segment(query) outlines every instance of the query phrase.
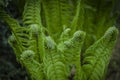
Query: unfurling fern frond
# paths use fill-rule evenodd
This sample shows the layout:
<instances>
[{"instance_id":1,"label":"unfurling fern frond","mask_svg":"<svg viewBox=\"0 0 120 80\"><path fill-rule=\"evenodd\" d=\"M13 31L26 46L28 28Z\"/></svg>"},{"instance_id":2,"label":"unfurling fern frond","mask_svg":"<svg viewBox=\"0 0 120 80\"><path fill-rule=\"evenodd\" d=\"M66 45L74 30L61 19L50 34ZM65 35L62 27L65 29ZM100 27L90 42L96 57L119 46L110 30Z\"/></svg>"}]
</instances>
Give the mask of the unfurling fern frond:
<instances>
[{"instance_id":1,"label":"unfurling fern frond","mask_svg":"<svg viewBox=\"0 0 120 80\"><path fill-rule=\"evenodd\" d=\"M44 36L40 28L40 25L36 24L33 24L29 26L30 36L29 35L30 39L30 44L32 44L32 47L30 49L34 51L36 56L35 56L37 61L41 62L43 60L44 54L44 38L43 40Z\"/></svg>"},{"instance_id":2,"label":"unfurling fern frond","mask_svg":"<svg viewBox=\"0 0 120 80\"><path fill-rule=\"evenodd\" d=\"M66 66L64 62L66 62L64 60L64 56L58 51L56 49L56 45L54 41L53 42L52 38L48 37L46 39L46 49L45 56L43 60L44 65L44 69L47 79L48 80L67 80L68 76L67 78L68 74L67 67Z\"/></svg>"},{"instance_id":3,"label":"unfurling fern frond","mask_svg":"<svg viewBox=\"0 0 120 80\"><path fill-rule=\"evenodd\" d=\"M58 49L62 52L65 57L65 64L73 66L75 66L76 71L75 76L75 80L80 80L81 78L81 66L80 68L81 61L80 54L81 56L80 52L81 53L82 44L83 44L85 36L85 33L81 31L76 31L71 39L68 40L60 43L58 46Z\"/></svg>"},{"instance_id":4,"label":"unfurling fern frond","mask_svg":"<svg viewBox=\"0 0 120 80\"><path fill-rule=\"evenodd\" d=\"M87 80L103 80L104 78L106 68L108 65L111 55L113 47L115 43L117 34L118 32L116 28L114 27L112 27L108 29L103 37L96 42L90 47L89 47L83 55L83 64L82 62L83 66L82 64L83 72L84 70L87 76Z\"/></svg>"},{"instance_id":5,"label":"unfurling fern frond","mask_svg":"<svg viewBox=\"0 0 120 80\"><path fill-rule=\"evenodd\" d=\"M20 61L21 59L22 62L24 66L25 66L29 73L32 79L33 80L44 80L43 66L43 64L41 64L35 60L34 61L34 57L35 53L31 50L26 50L22 53Z\"/></svg>"},{"instance_id":6,"label":"unfurling fern frond","mask_svg":"<svg viewBox=\"0 0 120 80\"><path fill-rule=\"evenodd\" d=\"M10 36L8 41L9 41L9 43L11 44L12 47L13 47L13 49L16 49L14 50L16 52L17 59L20 59L20 56L23 51L31 48L30 48L32 45L30 45L31 40L30 42L29 33L28 31L27 28L24 27L17 28L15 29L15 33ZM18 38L16 39L16 37ZM14 35L14 34L16 34ZM16 36L15 36L16 35ZM17 40L18 39L18 40Z\"/></svg>"},{"instance_id":7,"label":"unfurling fern frond","mask_svg":"<svg viewBox=\"0 0 120 80\"><path fill-rule=\"evenodd\" d=\"M41 4L40 1L42 0L26 0L26 3L24 8L23 17L23 21L25 25L29 28L30 38L30 44L34 44L33 45L30 49L31 49L35 52L36 58L37 61L41 62L44 55L44 44L43 37L42 26L40 14L41 5L39 4Z\"/></svg>"}]
</instances>

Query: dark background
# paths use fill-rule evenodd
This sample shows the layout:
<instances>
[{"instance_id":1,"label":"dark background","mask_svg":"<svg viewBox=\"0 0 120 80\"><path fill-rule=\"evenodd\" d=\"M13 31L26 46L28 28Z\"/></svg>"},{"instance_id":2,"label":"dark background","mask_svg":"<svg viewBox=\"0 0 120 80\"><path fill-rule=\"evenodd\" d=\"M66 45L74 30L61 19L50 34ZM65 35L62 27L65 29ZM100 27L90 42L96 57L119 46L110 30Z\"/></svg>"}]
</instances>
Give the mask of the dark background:
<instances>
[{"instance_id":1,"label":"dark background","mask_svg":"<svg viewBox=\"0 0 120 80\"><path fill-rule=\"evenodd\" d=\"M29 78L25 70L16 60L14 53L12 49L8 43L7 41L10 34L11 34L7 25L0 19L0 80L28 80ZM109 66L107 74L106 80L120 80L120 34L119 34L117 42L115 47L113 51L113 55L111 60ZM6 5L8 6L4 9L6 9L8 13L11 13L13 17L18 19L18 21L20 16L21 16L19 11L17 7L16 8L16 3L12 2L9 2L9 4L7 3ZM113 9L113 14L117 14L115 13L119 14L120 12L120 0L118 0L118 1ZM117 18L119 19L117 19L115 24L119 30L120 32L120 17Z\"/></svg>"}]
</instances>

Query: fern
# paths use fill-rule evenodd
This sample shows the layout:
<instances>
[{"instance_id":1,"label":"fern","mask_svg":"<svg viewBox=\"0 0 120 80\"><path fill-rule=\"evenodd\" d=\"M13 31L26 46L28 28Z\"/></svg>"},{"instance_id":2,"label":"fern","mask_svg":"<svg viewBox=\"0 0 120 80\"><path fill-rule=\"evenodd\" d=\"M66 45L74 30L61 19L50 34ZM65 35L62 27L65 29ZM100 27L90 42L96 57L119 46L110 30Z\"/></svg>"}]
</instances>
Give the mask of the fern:
<instances>
[{"instance_id":1,"label":"fern","mask_svg":"<svg viewBox=\"0 0 120 80\"><path fill-rule=\"evenodd\" d=\"M73 19L71 24L71 28L74 30L72 30L73 34L77 29L78 31L78 27L80 30L80 27L81 29L84 23L84 12L83 1L81 0L76 0L76 2L74 1L72 1L76 3L74 4L75 8L75 15ZM76 5L78 6L75 6ZM75 27L73 27L73 26L74 26Z\"/></svg>"},{"instance_id":2,"label":"fern","mask_svg":"<svg viewBox=\"0 0 120 80\"><path fill-rule=\"evenodd\" d=\"M63 62L63 60L61 60L65 57L61 57L63 56L59 53L57 53L53 51L49 51L49 52L46 56L44 60L44 66L46 74L47 79L50 80L57 80L55 79L60 80L66 80L67 79L67 75L66 66Z\"/></svg>"},{"instance_id":3,"label":"fern","mask_svg":"<svg viewBox=\"0 0 120 80\"><path fill-rule=\"evenodd\" d=\"M73 11L74 7L73 6L69 1L70 0L44 0L43 3L43 7L45 14L46 25L47 29L51 32L49 32L51 36L54 36L52 37L57 38L58 34L59 36L62 31L64 25L67 27L69 27L72 19L72 15L74 12ZM55 36L56 31L57 33Z\"/></svg>"},{"instance_id":4,"label":"fern","mask_svg":"<svg viewBox=\"0 0 120 80\"><path fill-rule=\"evenodd\" d=\"M38 62L34 60L34 55L35 55L33 51L31 50L27 50L23 52L21 56L21 60L30 74L32 79L35 80L44 80L43 69L42 71L43 67L42 69L43 65L44 64L39 64Z\"/></svg>"},{"instance_id":5,"label":"fern","mask_svg":"<svg viewBox=\"0 0 120 80\"><path fill-rule=\"evenodd\" d=\"M115 17L110 17L109 13L110 13L112 9L110 5L106 4L105 0L96 0L98 1L92 0L39 0L26 0L25 3L22 19L22 27L17 20L13 18L5 12L3 5L4 4L1 0L0 5L0 18L2 18L9 26L12 33L12 35L10 36L8 41L15 53L17 59L26 69L30 76L32 80L87 80L104 80L105 78L106 70L110 60L111 56L112 50L114 46L118 32L116 28L114 27L109 27L114 25L113 22L115 21ZM104 6L107 10L102 9ZM111 4L113 5L112 1ZM102 34L105 33L104 35Z\"/></svg>"},{"instance_id":6,"label":"fern","mask_svg":"<svg viewBox=\"0 0 120 80\"><path fill-rule=\"evenodd\" d=\"M40 15L40 0L27 0L25 6L25 8L23 14L23 18L24 24L28 26L30 30L30 36L31 36L30 40L35 40L30 44L33 44L33 48L32 46L34 52L36 53L36 57L38 57L36 59L41 62L44 55L43 56L44 52L44 43L43 38L42 27Z\"/></svg>"},{"instance_id":7,"label":"fern","mask_svg":"<svg viewBox=\"0 0 120 80\"><path fill-rule=\"evenodd\" d=\"M115 27L112 27L108 29L103 37L96 42L90 47L89 47L83 55L83 63L82 67L84 71L85 71L87 76L87 80L103 80L104 78L104 74L106 73L104 73L106 69L106 68L108 65L111 55L112 49L114 45L116 39L115 35L116 36L118 31L117 30Z\"/></svg>"},{"instance_id":8,"label":"fern","mask_svg":"<svg viewBox=\"0 0 120 80\"><path fill-rule=\"evenodd\" d=\"M23 47L22 47L22 42L20 41L18 36L19 34L16 34L17 32L16 29L18 29L22 27L19 24L17 21L9 16L8 14L6 14L6 12L2 8L0 12L1 17L3 18L9 26L12 32L14 38L12 38L12 41L14 41L14 42L17 41L16 44L19 44L19 49L21 53L23 49ZM22 30L20 32L21 32ZM20 35L21 35L21 34ZM14 39L15 38L15 39Z\"/></svg>"},{"instance_id":9,"label":"fern","mask_svg":"<svg viewBox=\"0 0 120 80\"><path fill-rule=\"evenodd\" d=\"M26 3L24 8L23 17L23 22L25 25L36 24L40 24L41 21L40 16L40 0L26 0Z\"/></svg>"},{"instance_id":10,"label":"fern","mask_svg":"<svg viewBox=\"0 0 120 80\"><path fill-rule=\"evenodd\" d=\"M80 64L80 55L81 49L85 35L85 33L81 31L78 31L76 32L75 33L73 36L74 37L66 41L62 41L58 46L58 49L62 52L65 57L65 63L68 65L75 66L76 68L76 72L77 70L76 75L76 79L74 80L78 80L81 78L78 76L82 76L80 74L81 69ZM72 69L69 69L69 73L70 71Z\"/></svg>"}]
</instances>

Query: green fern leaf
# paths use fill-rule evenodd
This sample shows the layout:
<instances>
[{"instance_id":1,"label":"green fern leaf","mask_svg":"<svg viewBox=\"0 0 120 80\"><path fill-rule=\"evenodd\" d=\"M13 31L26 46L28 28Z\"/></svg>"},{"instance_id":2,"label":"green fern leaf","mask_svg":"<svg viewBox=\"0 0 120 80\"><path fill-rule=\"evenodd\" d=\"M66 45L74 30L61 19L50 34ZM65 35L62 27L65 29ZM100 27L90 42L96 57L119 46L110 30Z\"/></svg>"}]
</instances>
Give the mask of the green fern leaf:
<instances>
[{"instance_id":1,"label":"green fern leaf","mask_svg":"<svg viewBox=\"0 0 120 80\"><path fill-rule=\"evenodd\" d=\"M56 50L56 46L54 40L53 42L52 38L48 37L46 37L46 49L45 56L43 60L45 75L46 73L47 80L67 80L68 76L67 78L68 75L67 68L65 64L64 65L65 60L64 62L64 57L61 53Z\"/></svg>"},{"instance_id":2,"label":"green fern leaf","mask_svg":"<svg viewBox=\"0 0 120 80\"><path fill-rule=\"evenodd\" d=\"M30 36L29 34L30 40L30 46L32 43L32 47L30 49L34 51L36 55L35 57L37 61L41 62L43 60L44 54L44 38L43 40L44 37L42 32L41 31L40 26L36 24L33 24L29 26Z\"/></svg>"},{"instance_id":3,"label":"green fern leaf","mask_svg":"<svg viewBox=\"0 0 120 80\"><path fill-rule=\"evenodd\" d=\"M70 67L69 67L71 65L73 68L75 66L76 71L75 76L75 80L80 80L81 78L81 74L82 76L81 71L81 65L79 64L81 64L80 60L81 62L80 54L82 45L85 37L85 33L81 31L76 31L71 39L67 40L63 42L63 40L58 46L58 50L62 52L61 53L65 56L64 60L65 58L65 64L68 65L69 65L68 68L69 68L69 73L71 71Z\"/></svg>"},{"instance_id":4,"label":"green fern leaf","mask_svg":"<svg viewBox=\"0 0 120 80\"><path fill-rule=\"evenodd\" d=\"M104 78L105 71L107 66L108 66L110 59L113 47L115 43L117 34L118 32L116 28L114 27L110 27L106 32L104 36L96 42L90 47L89 47L83 55L83 64L82 66L83 72L84 70L87 76L87 80L103 80Z\"/></svg>"},{"instance_id":5,"label":"green fern leaf","mask_svg":"<svg viewBox=\"0 0 120 80\"><path fill-rule=\"evenodd\" d=\"M55 40L57 39L58 35L59 35L63 32L62 31L64 25L68 27L69 27L73 16L72 17L73 11L73 7L72 2L71 4L69 0L43 0L42 4L43 2L43 8L45 15L45 19L46 23L45 27L46 26L50 34L53 38L57 38ZM56 33L57 31L57 35Z\"/></svg>"},{"instance_id":6,"label":"green fern leaf","mask_svg":"<svg viewBox=\"0 0 120 80\"><path fill-rule=\"evenodd\" d=\"M40 22L41 24L40 10L41 9L40 6L40 1L42 0L26 0L26 1L23 14L23 23L28 26L28 25L33 24L40 24L41 26Z\"/></svg>"},{"instance_id":7,"label":"green fern leaf","mask_svg":"<svg viewBox=\"0 0 120 80\"><path fill-rule=\"evenodd\" d=\"M27 50L23 52L21 56L21 60L24 66L25 66L29 73L32 79L33 80L45 80L43 79L44 77L43 68L43 64L39 64L38 62L34 60L34 52L31 50Z\"/></svg>"}]
</instances>

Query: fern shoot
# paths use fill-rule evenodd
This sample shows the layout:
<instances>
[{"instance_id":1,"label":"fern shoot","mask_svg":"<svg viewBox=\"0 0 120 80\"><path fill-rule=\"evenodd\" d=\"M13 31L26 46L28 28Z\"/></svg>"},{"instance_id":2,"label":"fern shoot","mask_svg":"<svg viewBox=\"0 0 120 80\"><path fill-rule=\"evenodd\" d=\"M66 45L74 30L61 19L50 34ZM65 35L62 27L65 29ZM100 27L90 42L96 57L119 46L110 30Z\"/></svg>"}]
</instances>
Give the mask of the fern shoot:
<instances>
[{"instance_id":1,"label":"fern shoot","mask_svg":"<svg viewBox=\"0 0 120 80\"><path fill-rule=\"evenodd\" d=\"M114 26L114 22L116 19L116 17L110 15L114 1L110 0L110 4L107 3L106 0L25 0L23 13L22 14L22 24L23 26L20 25L18 21L9 15L4 9L4 1L0 3L0 18L2 18L8 25L10 29L12 34L9 38L8 41L11 46L15 52L16 58L21 65L25 67L32 80L104 80L105 78L107 68L112 54L111 54L115 44L118 31L116 27ZM105 10L103 8L104 6Z\"/></svg>"}]
</instances>

